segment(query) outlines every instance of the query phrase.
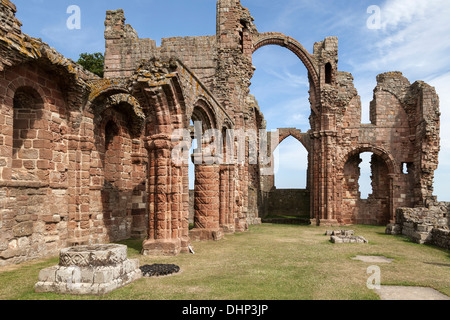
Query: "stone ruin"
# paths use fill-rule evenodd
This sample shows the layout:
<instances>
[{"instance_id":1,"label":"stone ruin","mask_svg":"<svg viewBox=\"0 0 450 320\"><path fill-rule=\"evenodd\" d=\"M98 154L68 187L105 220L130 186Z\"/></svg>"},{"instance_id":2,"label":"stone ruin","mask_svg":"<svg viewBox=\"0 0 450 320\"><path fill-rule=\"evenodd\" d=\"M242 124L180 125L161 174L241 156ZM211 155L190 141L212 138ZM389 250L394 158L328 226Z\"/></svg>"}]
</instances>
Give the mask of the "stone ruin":
<instances>
[{"instance_id":1,"label":"stone ruin","mask_svg":"<svg viewBox=\"0 0 450 320\"><path fill-rule=\"evenodd\" d=\"M446 202L435 202L426 207L410 208L401 208L397 209L395 223L389 224L386 229L386 234L399 235L404 235L410 238L414 243L425 244L435 245L450 250L450 222L448 215L450 208L450 203Z\"/></svg>"},{"instance_id":2,"label":"stone ruin","mask_svg":"<svg viewBox=\"0 0 450 320\"><path fill-rule=\"evenodd\" d=\"M142 277L142 273L139 267L139 260L135 259L131 260L127 259L127 246L114 244L72 247L61 250L60 255L59 265L41 270L39 274L39 281L35 286L35 291L39 293L46 293L53 292L61 294L84 295L104 295L128 284Z\"/></svg>"},{"instance_id":3,"label":"stone ruin","mask_svg":"<svg viewBox=\"0 0 450 320\"><path fill-rule=\"evenodd\" d=\"M368 240L361 236L357 236L353 235L355 234L354 230L327 230L325 234L325 235L330 236L330 240L331 242L336 244L347 243L362 243L366 244L369 243Z\"/></svg>"},{"instance_id":4,"label":"stone ruin","mask_svg":"<svg viewBox=\"0 0 450 320\"><path fill-rule=\"evenodd\" d=\"M222 133L231 129L245 132L267 130L264 117L249 89L254 70L252 54L263 46L274 45L283 47L295 54L306 67L310 86L310 131L304 132L294 128L280 128L279 137L257 152L259 156L270 156L280 142L291 136L300 141L308 152L307 212L313 225L334 226L356 224L386 225L398 221L397 208L426 208L433 199L433 177L438 165L440 138L439 100L434 88L421 81L411 83L398 71L378 75L370 110L371 124L361 124L361 102L351 74L338 69L338 38L329 37L314 44L312 54L289 35L273 32L259 33L250 11L237 0L217 0L217 34L209 36L162 38L160 48L153 39L141 39L133 28L126 23L124 10L107 11L105 22L105 69L103 78L96 76L62 55L42 41L22 33L21 22L15 17L16 7L10 0L1 0L0 8L0 266L56 254L63 248L108 243L130 238L143 238L143 254L174 255L188 251L192 241L222 239L224 234L247 231L249 225L259 223L267 214L269 199L274 190L274 175L267 163L255 162L247 153L242 163L231 157L223 162L210 161L214 152L195 165L195 189L193 193L193 231L189 227L189 172L187 163L174 163L172 154L179 144L172 139L179 128L192 133L191 121L201 122L203 131L214 129ZM372 195L362 200L358 186L360 153L372 152ZM204 138L199 146L210 146L212 141Z\"/></svg>"},{"instance_id":5,"label":"stone ruin","mask_svg":"<svg viewBox=\"0 0 450 320\"><path fill-rule=\"evenodd\" d=\"M337 244L346 243L362 243L366 244L369 243L368 240L361 236L349 236L342 235L338 235L334 236L331 236L330 242Z\"/></svg>"}]
</instances>

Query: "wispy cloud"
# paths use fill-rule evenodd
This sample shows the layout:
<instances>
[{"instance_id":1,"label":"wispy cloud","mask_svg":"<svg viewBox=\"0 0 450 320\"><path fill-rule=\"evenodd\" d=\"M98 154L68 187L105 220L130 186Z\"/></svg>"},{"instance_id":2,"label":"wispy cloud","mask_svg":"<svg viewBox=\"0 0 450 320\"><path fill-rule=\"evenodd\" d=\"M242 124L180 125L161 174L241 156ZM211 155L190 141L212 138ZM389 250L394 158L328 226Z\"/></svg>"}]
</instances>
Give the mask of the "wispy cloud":
<instances>
[{"instance_id":1,"label":"wispy cloud","mask_svg":"<svg viewBox=\"0 0 450 320\"><path fill-rule=\"evenodd\" d=\"M442 72L450 70L450 58L448 54L450 43L447 39L450 32L450 25L447 20L450 15L450 2L445 0L432 0L428 1L414 0L387 0L381 8L381 28L373 39L373 44L368 48L373 50L373 59L362 67L368 70L392 69L399 70L407 70L411 76L417 76Z\"/></svg>"},{"instance_id":2,"label":"wispy cloud","mask_svg":"<svg viewBox=\"0 0 450 320\"><path fill-rule=\"evenodd\" d=\"M417 23L418 20L425 20L429 15L434 15L441 10L442 6L445 6L448 1L444 0L430 0L426 1L420 0L387 0L382 9L382 14L383 18L382 25L383 29L393 28L395 29L399 27L403 24Z\"/></svg>"}]
</instances>

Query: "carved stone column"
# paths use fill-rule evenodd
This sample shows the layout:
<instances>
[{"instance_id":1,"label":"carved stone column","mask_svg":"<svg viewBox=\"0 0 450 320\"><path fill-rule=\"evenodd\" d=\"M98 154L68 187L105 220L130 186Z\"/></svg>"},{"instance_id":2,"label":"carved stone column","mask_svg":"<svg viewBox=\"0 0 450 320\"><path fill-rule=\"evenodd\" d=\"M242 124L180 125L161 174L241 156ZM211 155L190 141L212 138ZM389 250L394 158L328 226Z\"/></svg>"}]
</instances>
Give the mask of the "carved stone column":
<instances>
[{"instance_id":1,"label":"carved stone column","mask_svg":"<svg viewBox=\"0 0 450 320\"><path fill-rule=\"evenodd\" d=\"M234 171L234 166L230 165L221 165L220 168L220 226L224 231L226 233L235 233L235 225L233 201L234 189L234 180L232 174Z\"/></svg>"},{"instance_id":2,"label":"carved stone column","mask_svg":"<svg viewBox=\"0 0 450 320\"><path fill-rule=\"evenodd\" d=\"M169 136L165 135L156 135L147 139L147 147L149 151L149 226L148 238L143 242L143 255L177 255L182 251L186 251L189 244L182 240L183 236L183 211L183 188L182 167L175 164L172 160L172 143Z\"/></svg>"},{"instance_id":3,"label":"carved stone column","mask_svg":"<svg viewBox=\"0 0 450 320\"><path fill-rule=\"evenodd\" d=\"M223 230L220 226L220 209L219 196L220 192L219 188L220 174L220 166L216 164L203 164L195 164L195 191L194 208L195 212L194 221L194 228L190 233L190 237L193 241L212 240L219 240L223 238Z\"/></svg>"}]
</instances>

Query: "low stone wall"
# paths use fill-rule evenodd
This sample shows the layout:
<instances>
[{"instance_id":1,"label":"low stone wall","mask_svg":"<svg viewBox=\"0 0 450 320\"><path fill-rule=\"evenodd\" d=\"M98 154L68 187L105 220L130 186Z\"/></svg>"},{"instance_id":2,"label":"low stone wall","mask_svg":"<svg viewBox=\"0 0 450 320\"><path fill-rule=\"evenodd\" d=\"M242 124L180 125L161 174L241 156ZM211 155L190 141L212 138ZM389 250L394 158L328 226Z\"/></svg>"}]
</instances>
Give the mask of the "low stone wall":
<instances>
[{"instance_id":1,"label":"low stone wall","mask_svg":"<svg viewBox=\"0 0 450 320\"><path fill-rule=\"evenodd\" d=\"M396 223L387 225L386 233L396 235L401 234L406 236L415 242L421 244L429 244L438 246L446 249L450 249L450 222L448 218L448 214L450 209L450 203L446 202L435 202L428 207L414 208L399 208L396 212Z\"/></svg>"},{"instance_id":2,"label":"low stone wall","mask_svg":"<svg viewBox=\"0 0 450 320\"><path fill-rule=\"evenodd\" d=\"M432 230L432 237L433 243L437 246L450 250L450 230L440 229L436 228Z\"/></svg>"},{"instance_id":3,"label":"low stone wall","mask_svg":"<svg viewBox=\"0 0 450 320\"><path fill-rule=\"evenodd\" d=\"M271 216L283 215L286 216L310 216L310 191L303 189L276 189L269 193L268 214Z\"/></svg>"}]
</instances>

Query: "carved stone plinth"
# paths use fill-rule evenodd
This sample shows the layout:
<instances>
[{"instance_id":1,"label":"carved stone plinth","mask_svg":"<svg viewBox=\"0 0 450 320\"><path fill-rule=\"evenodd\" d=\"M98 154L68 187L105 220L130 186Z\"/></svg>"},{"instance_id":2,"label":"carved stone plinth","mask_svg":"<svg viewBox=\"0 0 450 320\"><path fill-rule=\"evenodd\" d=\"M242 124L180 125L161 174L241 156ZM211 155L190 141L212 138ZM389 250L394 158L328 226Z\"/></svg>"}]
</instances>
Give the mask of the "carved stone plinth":
<instances>
[{"instance_id":1,"label":"carved stone plinth","mask_svg":"<svg viewBox=\"0 0 450 320\"><path fill-rule=\"evenodd\" d=\"M128 284L142 277L142 273L139 267L139 260L127 260L127 247L123 245L110 244L102 245L73 247L61 250L60 255L60 263L56 266L41 270L39 276L39 281L35 286L35 291L39 293L44 293L53 292L62 294L85 295L103 295Z\"/></svg>"}]
</instances>

